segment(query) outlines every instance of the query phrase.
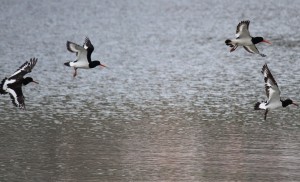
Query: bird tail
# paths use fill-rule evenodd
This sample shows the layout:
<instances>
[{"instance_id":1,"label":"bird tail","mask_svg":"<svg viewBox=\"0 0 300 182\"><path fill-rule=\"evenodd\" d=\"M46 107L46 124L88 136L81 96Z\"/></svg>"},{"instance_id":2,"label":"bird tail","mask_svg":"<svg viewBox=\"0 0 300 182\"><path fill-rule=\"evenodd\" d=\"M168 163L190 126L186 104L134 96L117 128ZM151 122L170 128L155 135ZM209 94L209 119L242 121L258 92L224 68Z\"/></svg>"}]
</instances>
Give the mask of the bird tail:
<instances>
[{"instance_id":1,"label":"bird tail","mask_svg":"<svg viewBox=\"0 0 300 182\"><path fill-rule=\"evenodd\" d=\"M232 52L239 46L231 40L229 39L228 38L225 42L226 45L230 47L231 47L230 52Z\"/></svg>"},{"instance_id":2,"label":"bird tail","mask_svg":"<svg viewBox=\"0 0 300 182\"><path fill-rule=\"evenodd\" d=\"M65 62L64 64L65 66L69 66L70 68L70 62Z\"/></svg>"},{"instance_id":3,"label":"bird tail","mask_svg":"<svg viewBox=\"0 0 300 182\"><path fill-rule=\"evenodd\" d=\"M0 94L5 94L8 93L4 90L3 89L4 82L8 79L6 78L5 78L1 81L0 86Z\"/></svg>"},{"instance_id":4,"label":"bird tail","mask_svg":"<svg viewBox=\"0 0 300 182\"><path fill-rule=\"evenodd\" d=\"M254 110L261 110L261 108L259 107L261 103L262 102L257 102L254 106Z\"/></svg>"},{"instance_id":5,"label":"bird tail","mask_svg":"<svg viewBox=\"0 0 300 182\"><path fill-rule=\"evenodd\" d=\"M228 38L225 42L225 44L231 47L233 47L234 46L231 40L229 39Z\"/></svg>"}]
</instances>

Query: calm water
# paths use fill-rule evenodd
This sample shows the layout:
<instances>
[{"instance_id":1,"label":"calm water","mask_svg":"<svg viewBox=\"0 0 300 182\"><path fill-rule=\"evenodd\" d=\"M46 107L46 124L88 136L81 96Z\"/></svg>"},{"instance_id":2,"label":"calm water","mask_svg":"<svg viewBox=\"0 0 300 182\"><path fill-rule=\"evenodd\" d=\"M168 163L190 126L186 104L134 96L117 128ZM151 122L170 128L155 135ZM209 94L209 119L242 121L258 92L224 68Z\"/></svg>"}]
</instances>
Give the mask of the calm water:
<instances>
[{"instance_id":1,"label":"calm water","mask_svg":"<svg viewBox=\"0 0 300 182\"><path fill-rule=\"evenodd\" d=\"M292 107L269 113L267 121L263 121L263 112L253 111L254 103L265 99L263 78L260 72L263 64L267 62L282 91L282 96L292 98L300 103L300 69L299 62L300 46L299 1L286 1L274 2L254 0L248 2L233 0L229 1L217 0L204 1L158 0L146 1L138 0L64 1L32 0L28 1L2 0L0 6L1 64L0 69L1 79L11 74L26 60L35 56L40 59L30 75L38 81L39 85L30 84L23 89L26 100L27 111L17 110L12 104L8 95L0 96L0 181L52 181L85 181L89 182L108 181L292 181L300 181L300 116L299 109ZM72 78L73 70L62 65L65 61L75 59L75 55L68 52L65 45L67 40L82 44L85 36L89 36L95 48L92 58L101 60L110 69L79 70L77 79ZM240 48L231 54L224 43L225 39L234 37L237 23L245 19L251 20L250 29L252 35L259 35L272 42L272 45L263 44L257 45L261 52L268 56L264 58L250 54Z\"/></svg>"}]
</instances>

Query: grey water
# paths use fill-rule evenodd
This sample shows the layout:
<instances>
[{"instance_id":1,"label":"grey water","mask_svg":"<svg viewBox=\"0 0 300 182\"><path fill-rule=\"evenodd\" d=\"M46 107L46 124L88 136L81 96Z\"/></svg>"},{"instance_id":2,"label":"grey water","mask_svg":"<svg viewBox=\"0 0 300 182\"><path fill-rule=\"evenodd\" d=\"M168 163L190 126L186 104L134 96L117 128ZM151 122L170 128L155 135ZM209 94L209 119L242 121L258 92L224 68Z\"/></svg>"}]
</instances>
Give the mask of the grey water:
<instances>
[{"instance_id":1,"label":"grey water","mask_svg":"<svg viewBox=\"0 0 300 182\"><path fill-rule=\"evenodd\" d=\"M124 0L54 1L42 0L1 0L0 5L0 31L1 39L0 50L1 60L0 73L1 79L12 74L19 66L32 57L37 57L39 61L31 73L27 75L33 77L39 84L30 84L24 87L26 110L20 110L13 106L8 95L0 95L0 182L20 181L87 182L110 181L292 181L300 181L300 109L294 106L269 112L267 120L263 121L263 111L253 111L255 102L266 100L263 77L260 72L263 64L267 63L281 90L282 97L300 102L300 68L299 64L300 46L299 1L288 0L284 1L197 0ZM95 48L92 59L98 59L110 68L85 70L78 70L78 76L73 80L73 69L63 65L66 60L75 60L75 54L68 52L66 48L66 40L82 44L86 35L90 38ZM264 57L247 53L242 47L231 53L224 42L228 38L234 38L237 24L242 20L251 20L249 28L252 36L261 36L270 41L271 45L262 43L257 45L258 49L268 57Z\"/></svg>"}]
</instances>

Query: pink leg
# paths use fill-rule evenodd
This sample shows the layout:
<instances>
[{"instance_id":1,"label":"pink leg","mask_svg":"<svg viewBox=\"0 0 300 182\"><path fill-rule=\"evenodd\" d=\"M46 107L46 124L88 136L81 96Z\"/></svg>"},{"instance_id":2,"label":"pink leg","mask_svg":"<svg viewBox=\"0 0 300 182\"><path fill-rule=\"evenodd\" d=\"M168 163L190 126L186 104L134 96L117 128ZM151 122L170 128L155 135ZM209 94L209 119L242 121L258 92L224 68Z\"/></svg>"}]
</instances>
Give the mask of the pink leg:
<instances>
[{"instance_id":1,"label":"pink leg","mask_svg":"<svg viewBox=\"0 0 300 182\"><path fill-rule=\"evenodd\" d=\"M235 46L231 48L230 52L232 52L239 46Z\"/></svg>"},{"instance_id":2,"label":"pink leg","mask_svg":"<svg viewBox=\"0 0 300 182\"><path fill-rule=\"evenodd\" d=\"M74 71L73 78L75 78L77 74L77 68L74 68Z\"/></svg>"}]
</instances>

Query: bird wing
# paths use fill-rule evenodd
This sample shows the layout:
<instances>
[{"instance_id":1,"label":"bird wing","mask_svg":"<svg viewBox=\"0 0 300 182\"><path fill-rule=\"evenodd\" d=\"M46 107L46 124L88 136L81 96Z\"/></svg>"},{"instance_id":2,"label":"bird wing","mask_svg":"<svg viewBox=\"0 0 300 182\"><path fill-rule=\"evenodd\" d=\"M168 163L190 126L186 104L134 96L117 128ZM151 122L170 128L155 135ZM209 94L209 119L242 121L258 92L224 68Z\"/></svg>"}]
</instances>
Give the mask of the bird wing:
<instances>
[{"instance_id":1,"label":"bird wing","mask_svg":"<svg viewBox=\"0 0 300 182\"><path fill-rule=\"evenodd\" d=\"M244 21L241 21L237 26L236 34L236 38L249 37L250 37L249 27L250 21L248 20Z\"/></svg>"},{"instance_id":2,"label":"bird wing","mask_svg":"<svg viewBox=\"0 0 300 182\"><path fill-rule=\"evenodd\" d=\"M81 61L85 62L88 61L87 58L87 51L84 47L72 42L68 41L67 40L66 46L68 51L76 53L77 58L77 62L83 62Z\"/></svg>"},{"instance_id":3,"label":"bird wing","mask_svg":"<svg viewBox=\"0 0 300 182\"><path fill-rule=\"evenodd\" d=\"M92 52L94 51L94 47L88 37L87 38L86 36L85 41L83 45L83 46L87 51L87 59L90 64L92 62L91 57Z\"/></svg>"},{"instance_id":4,"label":"bird wing","mask_svg":"<svg viewBox=\"0 0 300 182\"><path fill-rule=\"evenodd\" d=\"M32 58L28 61L27 61L14 72L9 78L9 79L13 79L11 78L15 79L22 78L25 74L30 73L33 68L36 64L38 59L36 58Z\"/></svg>"},{"instance_id":5,"label":"bird wing","mask_svg":"<svg viewBox=\"0 0 300 182\"><path fill-rule=\"evenodd\" d=\"M243 46L245 50L249 52L249 53L253 53L260 54L256 46L253 44L254 45L247 46Z\"/></svg>"},{"instance_id":6,"label":"bird wing","mask_svg":"<svg viewBox=\"0 0 300 182\"><path fill-rule=\"evenodd\" d=\"M92 53L94 51L94 47L91 42L89 38L87 37L86 36L85 41L83 45L83 47L87 50L89 50L87 51Z\"/></svg>"},{"instance_id":7,"label":"bird wing","mask_svg":"<svg viewBox=\"0 0 300 182\"><path fill-rule=\"evenodd\" d=\"M264 76L265 86L266 94L268 98L267 104L268 102L269 104L272 100L276 101L280 100L280 90L277 84L277 83L271 73L267 65L268 64L265 64L262 69L262 71L261 71Z\"/></svg>"},{"instance_id":8,"label":"bird wing","mask_svg":"<svg viewBox=\"0 0 300 182\"><path fill-rule=\"evenodd\" d=\"M25 103L24 101L25 99L23 95L21 87L17 87L13 89L9 88L8 87L7 91L9 94L11 98L12 102L16 107L23 108L25 109Z\"/></svg>"}]
</instances>

